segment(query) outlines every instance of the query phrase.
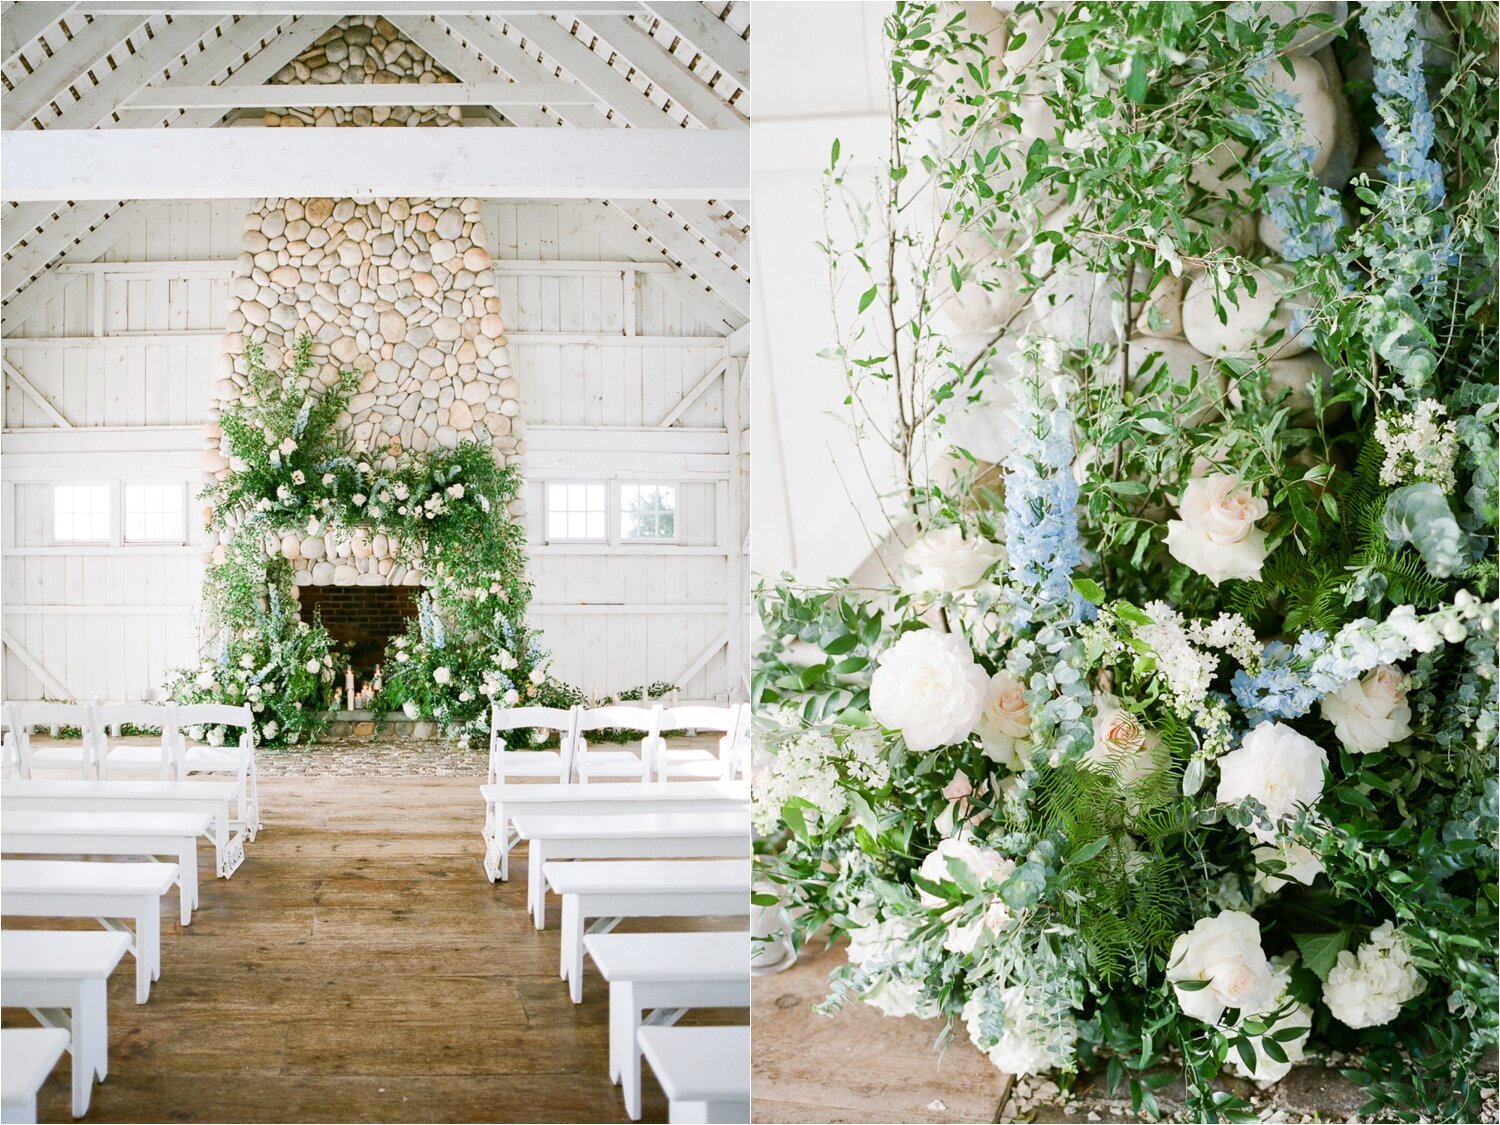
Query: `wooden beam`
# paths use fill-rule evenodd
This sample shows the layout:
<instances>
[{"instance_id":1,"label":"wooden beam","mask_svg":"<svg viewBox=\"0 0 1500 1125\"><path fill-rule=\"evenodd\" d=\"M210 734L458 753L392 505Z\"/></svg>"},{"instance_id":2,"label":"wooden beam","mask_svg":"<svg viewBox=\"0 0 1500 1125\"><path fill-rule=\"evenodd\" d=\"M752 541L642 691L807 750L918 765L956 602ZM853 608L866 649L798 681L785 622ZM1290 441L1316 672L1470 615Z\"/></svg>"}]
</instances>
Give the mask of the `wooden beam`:
<instances>
[{"instance_id":1,"label":"wooden beam","mask_svg":"<svg viewBox=\"0 0 1500 1125\"><path fill-rule=\"evenodd\" d=\"M78 29L72 39L57 45L53 54L38 65L0 102L0 128L14 129L33 119L55 99L61 97L66 105L74 100L65 92L69 85L108 56L120 57L119 53L128 39L142 27L142 18L129 16L101 17ZM88 87L88 81L79 84Z\"/></svg>"},{"instance_id":2,"label":"wooden beam","mask_svg":"<svg viewBox=\"0 0 1500 1125\"><path fill-rule=\"evenodd\" d=\"M66 686L32 655L10 630L6 629L0 632L0 641L42 683L45 690L52 693L52 698L61 701L70 699L71 695ZM13 611L8 605L6 609L7 614Z\"/></svg>"},{"instance_id":3,"label":"wooden beam","mask_svg":"<svg viewBox=\"0 0 1500 1125\"><path fill-rule=\"evenodd\" d=\"M50 222L22 248L14 252L4 263L3 280L4 297L8 300L36 274L75 244L100 228L118 207L118 202L91 201L62 210L54 221ZM112 245L112 241L101 245L101 251ZM16 327L18 322L10 321L11 327ZM0 142L0 153L4 143Z\"/></svg>"},{"instance_id":4,"label":"wooden beam","mask_svg":"<svg viewBox=\"0 0 1500 1125\"><path fill-rule=\"evenodd\" d=\"M704 375L657 424L658 428L666 428L672 426L692 404L698 400L719 377L724 374L726 367L732 360L727 356L713 365Z\"/></svg>"},{"instance_id":5,"label":"wooden beam","mask_svg":"<svg viewBox=\"0 0 1500 1125\"><path fill-rule=\"evenodd\" d=\"M23 373L6 358L0 361L3 367L4 372L19 389L36 403L43 413L53 421L57 427L64 429L73 429L73 424Z\"/></svg>"},{"instance_id":6,"label":"wooden beam","mask_svg":"<svg viewBox=\"0 0 1500 1125\"><path fill-rule=\"evenodd\" d=\"M726 629L718 635L697 657L686 665L670 682L680 687L688 683L705 668L715 655L729 644L730 636Z\"/></svg>"},{"instance_id":7,"label":"wooden beam","mask_svg":"<svg viewBox=\"0 0 1500 1125\"><path fill-rule=\"evenodd\" d=\"M13 4L4 11L4 18L0 22L0 51L3 55L3 65L8 68L26 47L51 26L81 6L75 2L46 2L35 0L31 2ZM59 45L48 43L55 49Z\"/></svg>"},{"instance_id":8,"label":"wooden beam","mask_svg":"<svg viewBox=\"0 0 1500 1125\"><path fill-rule=\"evenodd\" d=\"M668 50L670 46L654 38L637 21L621 16L590 17L586 23L636 69L703 127L724 129L745 128L748 124L744 117L708 86L705 81Z\"/></svg>"},{"instance_id":9,"label":"wooden beam","mask_svg":"<svg viewBox=\"0 0 1500 1125\"><path fill-rule=\"evenodd\" d=\"M742 357L749 355L751 343L751 332L749 324L736 328L726 340L726 346L729 354L733 356Z\"/></svg>"},{"instance_id":10,"label":"wooden beam","mask_svg":"<svg viewBox=\"0 0 1500 1125\"><path fill-rule=\"evenodd\" d=\"M6 200L233 199L261 196L439 195L499 198L581 198L603 196L624 199L712 198L748 188L749 149L746 134L701 130L537 129L519 128L489 131L481 143L461 129L224 130L179 128L145 135L132 130L54 130L6 133L0 139L0 157L8 167L1 193Z\"/></svg>"},{"instance_id":11,"label":"wooden beam","mask_svg":"<svg viewBox=\"0 0 1500 1125\"><path fill-rule=\"evenodd\" d=\"M623 121L636 128L676 129L679 123L604 59L570 32L570 17L564 16L565 24L544 16L521 16L506 14L505 22L524 36L526 40L590 90Z\"/></svg>"},{"instance_id":12,"label":"wooden beam","mask_svg":"<svg viewBox=\"0 0 1500 1125\"><path fill-rule=\"evenodd\" d=\"M616 207L663 248L669 256L681 263L683 269L695 275L743 316L748 317L750 312L750 281L747 274L734 270L728 262L720 259L677 219L669 215L653 201L637 202L611 199L610 206Z\"/></svg>"},{"instance_id":13,"label":"wooden beam","mask_svg":"<svg viewBox=\"0 0 1500 1125\"><path fill-rule=\"evenodd\" d=\"M731 209L727 204L682 200L670 203L671 211L726 259L748 274L749 258L747 239L740 227L727 219L726 212Z\"/></svg>"},{"instance_id":14,"label":"wooden beam","mask_svg":"<svg viewBox=\"0 0 1500 1125\"><path fill-rule=\"evenodd\" d=\"M424 83L333 85L308 84L258 85L231 84L193 87L169 86L147 88L130 97L126 103L129 108L258 108L272 106L325 107L388 106L491 106L499 108L564 104L593 104L597 99L587 91L554 83L509 83L496 81L485 83Z\"/></svg>"},{"instance_id":15,"label":"wooden beam","mask_svg":"<svg viewBox=\"0 0 1500 1125\"><path fill-rule=\"evenodd\" d=\"M522 49L517 37L507 36L501 26L474 14L463 14L443 18L442 23L492 65L497 66L515 80L562 82L576 86L569 78L556 75L552 67L543 65L535 58L535 52ZM560 105L555 112L558 119L571 126L579 128L602 128L615 127L603 109L596 105Z\"/></svg>"},{"instance_id":16,"label":"wooden beam","mask_svg":"<svg viewBox=\"0 0 1500 1125\"><path fill-rule=\"evenodd\" d=\"M552 260L530 259L493 259L492 268L501 273L535 274L539 275L578 274L616 275L627 272L660 274L671 273L677 268L671 264L661 261L641 262L625 260Z\"/></svg>"},{"instance_id":17,"label":"wooden beam","mask_svg":"<svg viewBox=\"0 0 1500 1125\"><path fill-rule=\"evenodd\" d=\"M91 14L128 13L146 15L170 14L272 15L329 14L337 18L348 15L443 15L469 12L507 14L569 13L579 16L590 14L627 14L641 11L641 5L633 0L555 0L549 3L513 3L508 0L471 0L465 3L433 2L426 0L383 0L377 3L360 3L347 0L181 0L173 3L145 3L138 0L90 0L82 4L38 4L33 6L53 8L80 8Z\"/></svg>"},{"instance_id":18,"label":"wooden beam","mask_svg":"<svg viewBox=\"0 0 1500 1125\"><path fill-rule=\"evenodd\" d=\"M700 53L711 60L727 76L747 91L750 85L750 50L748 42L735 33L703 4L693 0L646 0L644 7L668 24Z\"/></svg>"}]
</instances>

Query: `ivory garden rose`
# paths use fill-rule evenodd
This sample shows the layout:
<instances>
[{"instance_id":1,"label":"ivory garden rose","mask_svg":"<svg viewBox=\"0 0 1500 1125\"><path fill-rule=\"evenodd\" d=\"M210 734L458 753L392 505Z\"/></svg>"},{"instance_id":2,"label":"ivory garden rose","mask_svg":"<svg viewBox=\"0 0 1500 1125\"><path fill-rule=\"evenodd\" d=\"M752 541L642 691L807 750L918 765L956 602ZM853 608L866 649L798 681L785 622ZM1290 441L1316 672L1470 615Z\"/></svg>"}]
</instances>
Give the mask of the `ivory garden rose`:
<instances>
[{"instance_id":1,"label":"ivory garden rose","mask_svg":"<svg viewBox=\"0 0 1500 1125\"><path fill-rule=\"evenodd\" d=\"M1156 772L1159 767L1157 755L1160 739L1157 733L1146 728L1139 718L1123 707L1120 699L1112 694L1100 693L1096 695L1096 713L1094 721L1094 742L1082 760L1091 769L1113 775L1122 788L1128 789Z\"/></svg>"},{"instance_id":2,"label":"ivory garden rose","mask_svg":"<svg viewBox=\"0 0 1500 1125\"><path fill-rule=\"evenodd\" d=\"M1223 911L1218 916L1199 919L1191 931L1177 937L1169 954L1167 976L1185 1013L1206 1023L1217 1024L1228 1007L1247 1012L1258 1011L1271 997L1275 984L1261 944L1259 926L1251 915L1238 911ZM1206 981L1205 986L1191 989L1180 988L1182 982Z\"/></svg>"},{"instance_id":3,"label":"ivory garden rose","mask_svg":"<svg viewBox=\"0 0 1500 1125\"><path fill-rule=\"evenodd\" d=\"M1274 824L1292 813L1298 805L1313 806L1322 794L1328 759L1323 749L1292 728L1280 723L1262 722L1245 736L1240 747L1219 759L1220 780L1216 796L1219 804L1236 804L1247 798L1254 798L1264 807L1274 826L1253 825L1249 830L1252 836L1264 843L1274 843L1277 837Z\"/></svg>"},{"instance_id":4,"label":"ivory garden rose","mask_svg":"<svg viewBox=\"0 0 1500 1125\"><path fill-rule=\"evenodd\" d=\"M870 703L872 713L883 726L900 731L909 750L925 752L966 739L978 723L989 688L989 679L962 637L930 629L908 632L879 657L879 666L871 678Z\"/></svg>"},{"instance_id":5,"label":"ivory garden rose","mask_svg":"<svg viewBox=\"0 0 1500 1125\"><path fill-rule=\"evenodd\" d=\"M910 573L902 587L909 593L918 594L951 593L976 586L999 557L1001 552L992 544L979 539L965 539L961 527L948 527L931 531L911 544L906 551L904 561Z\"/></svg>"},{"instance_id":6,"label":"ivory garden rose","mask_svg":"<svg viewBox=\"0 0 1500 1125\"><path fill-rule=\"evenodd\" d=\"M979 721L978 729L986 756L996 763L1017 772L1024 768L1023 753L1031 728L1031 720L1023 684L1002 670L991 679L985 705Z\"/></svg>"},{"instance_id":7,"label":"ivory garden rose","mask_svg":"<svg viewBox=\"0 0 1500 1125\"><path fill-rule=\"evenodd\" d=\"M1369 753L1379 751L1412 735L1410 723L1412 712L1407 702L1406 677L1393 665L1381 665L1359 680L1351 681L1321 700L1322 715L1334 725L1335 733L1345 748L1355 753Z\"/></svg>"},{"instance_id":8,"label":"ivory garden rose","mask_svg":"<svg viewBox=\"0 0 1500 1125\"><path fill-rule=\"evenodd\" d=\"M1266 501L1256 496L1236 477L1226 474L1212 474L1189 480L1179 503L1179 519L1168 521L1166 543L1172 556L1196 572L1205 575L1216 585L1227 579L1259 579L1267 554L1266 533L1255 524L1269 513Z\"/></svg>"}]
</instances>

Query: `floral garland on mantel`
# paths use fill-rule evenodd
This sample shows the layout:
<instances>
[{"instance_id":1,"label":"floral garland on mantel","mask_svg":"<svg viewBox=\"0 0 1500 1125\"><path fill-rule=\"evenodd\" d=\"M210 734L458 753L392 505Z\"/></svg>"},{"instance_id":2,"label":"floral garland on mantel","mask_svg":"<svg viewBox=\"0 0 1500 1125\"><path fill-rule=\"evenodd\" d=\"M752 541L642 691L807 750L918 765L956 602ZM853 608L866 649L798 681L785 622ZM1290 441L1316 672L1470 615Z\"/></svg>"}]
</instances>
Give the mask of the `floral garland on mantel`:
<instances>
[{"instance_id":1,"label":"floral garland on mantel","mask_svg":"<svg viewBox=\"0 0 1500 1125\"><path fill-rule=\"evenodd\" d=\"M329 537L363 551L380 538L400 565L420 570L426 588L418 620L391 646L382 705L434 720L460 738L487 731L489 702L541 701L569 692L545 676L546 654L524 623L531 590L525 575L524 530L505 513L520 484L515 466L497 464L491 449L477 442L380 459L354 451L336 426L359 382L347 369L333 386L314 392L304 375L313 365L311 336L301 337L285 373L267 367L260 344L245 345L250 389L219 418L231 471L204 492L208 526L221 534L204 582L208 624L220 637L216 655L174 675L166 690L178 702L249 703L261 719L258 735L262 746L290 745L316 736L337 696L335 647L320 624L300 621L289 558L303 537ZM447 634L462 639L461 654L445 645Z\"/></svg>"},{"instance_id":2,"label":"floral garland on mantel","mask_svg":"<svg viewBox=\"0 0 1500 1125\"><path fill-rule=\"evenodd\" d=\"M854 227L825 241L832 287L861 294L837 344L856 428L881 436L903 487L888 503L905 568L885 589L763 587L754 687L765 761L756 781L762 876L780 892L788 940L849 939L827 1008L857 998L891 1014L946 1021L1012 1075L1097 1069L1137 1112L1155 1116L1172 1067L1186 1080L1185 1120L1257 1120L1257 1106L1216 1079L1223 1067L1266 1087L1301 1061L1338 1053L1381 1117L1476 1121L1497 1023L1497 602L1496 9L1492 4L922 4L898 0L888 23L893 142L871 206L833 144L827 210Z\"/></svg>"}]
</instances>

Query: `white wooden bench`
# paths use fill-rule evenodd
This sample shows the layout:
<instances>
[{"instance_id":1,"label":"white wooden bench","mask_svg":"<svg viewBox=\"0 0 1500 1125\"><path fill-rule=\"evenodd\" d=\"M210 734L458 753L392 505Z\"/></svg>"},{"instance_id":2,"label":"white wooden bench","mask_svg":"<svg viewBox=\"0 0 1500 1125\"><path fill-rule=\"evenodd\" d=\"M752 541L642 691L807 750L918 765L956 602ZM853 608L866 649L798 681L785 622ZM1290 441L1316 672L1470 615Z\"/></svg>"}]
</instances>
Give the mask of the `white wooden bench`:
<instances>
[{"instance_id":1,"label":"white wooden bench","mask_svg":"<svg viewBox=\"0 0 1500 1125\"><path fill-rule=\"evenodd\" d=\"M198 906L197 862L197 839L209 832L213 817L205 812L153 813L121 812L16 812L9 812L0 824L0 852L9 855L96 855L144 857L173 856L179 866L180 918L183 925L190 924L192 910Z\"/></svg>"},{"instance_id":2,"label":"white wooden bench","mask_svg":"<svg viewBox=\"0 0 1500 1125\"><path fill-rule=\"evenodd\" d=\"M692 1007L748 1007L750 1001L749 938L747 932L695 932L691 933L596 934L585 937L585 949L610 986L610 1075L621 1087L628 1117L637 1121L641 1113L641 1067L637 1031L643 1026L670 1026Z\"/></svg>"},{"instance_id":3,"label":"white wooden bench","mask_svg":"<svg viewBox=\"0 0 1500 1125\"><path fill-rule=\"evenodd\" d=\"M510 820L521 809L536 815L569 814L600 815L625 811L642 813L680 811L686 802L697 806L693 811L712 811L750 804L749 786L742 783L689 783L623 782L601 785L503 783L479 787L487 807L483 836L486 844L485 871L490 881L508 880L508 855L518 840Z\"/></svg>"},{"instance_id":4,"label":"white wooden bench","mask_svg":"<svg viewBox=\"0 0 1500 1125\"><path fill-rule=\"evenodd\" d=\"M34 1029L23 1028L0 1030L0 1121L7 1123L36 1123L36 1094L65 1050L69 1039L66 1032L51 1028Z\"/></svg>"},{"instance_id":5,"label":"white wooden bench","mask_svg":"<svg viewBox=\"0 0 1500 1125\"><path fill-rule=\"evenodd\" d=\"M582 1003L583 940L588 919L597 919L589 933L610 931L623 917L681 917L744 915L748 926L750 864L744 859L714 859L710 860L637 860L550 862L543 867L547 884L562 897L561 977L568 982L573 1003Z\"/></svg>"},{"instance_id":6,"label":"white wooden bench","mask_svg":"<svg viewBox=\"0 0 1500 1125\"><path fill-rule=\"evenodd\" d=\"M542 869L545 861L577 859L614 859L749 856L751 843L748 809L738 808L705 812L587 814L547 815L519 813L511 819L518 836L528 844L528 900L537 930L544 929L546 892Z\"/></svg>"},{"instance_id":7,"label":"white wooden bench","mask_svg":"<svg viewBox=\"0 0 1500 1125\"><path fill-rule=\"evenodd\" d=\"M237 788L234 782L117 780L100 781L37 780L10 780L0 791L0 811L73 812L202 812L213 816L210 837L214 843L217 876L228 879L244 860L244 832L231 832L230 802L236 800Z\"/></svg>"},{"instance_id":8,"label":"white wooden bench","mask_svg":"<svg viewBox=\"0 0 1500 1125\"><path fill-rule=\"evenodd\" d=\"M135 922L133 950L136 960L136 1003L146 1003L152 981L160 977L160 917L162 897L169 892L179 876L176 863L113 863L47 860L0 860L0 916L96 918L108 929L128 933L127 920Z\"/></svg>"},{"instance_id":9,"label":"white wooden bench","mask_svg":"<svg viewBox=\"0 0 1500 1125\"><path fill-rule=\"evenodd\" d=\"M746 1026L728 1027L642 1027L637 1034L640 1048L669 1099L669 1123L743 1123L749 1121L750 1077L750 1028Z\"/></svg>"},{"instance_id":10,"label":"white wooden bench","mask_svg":"<svg viewBox=\"0 0 1500 1125\"><path fill-rule=\"evenodd\" d=\"M129 935L117 932L68 932L7 930L0 934L0 1001L6 1007L26 1007L43 1024L69 1032L69 1049L72 1055L72 1113L77 1118L87 1113L94 1079L103 1080L108 1074L107 981L131 945Z\"/></svg>"}]
</instances>

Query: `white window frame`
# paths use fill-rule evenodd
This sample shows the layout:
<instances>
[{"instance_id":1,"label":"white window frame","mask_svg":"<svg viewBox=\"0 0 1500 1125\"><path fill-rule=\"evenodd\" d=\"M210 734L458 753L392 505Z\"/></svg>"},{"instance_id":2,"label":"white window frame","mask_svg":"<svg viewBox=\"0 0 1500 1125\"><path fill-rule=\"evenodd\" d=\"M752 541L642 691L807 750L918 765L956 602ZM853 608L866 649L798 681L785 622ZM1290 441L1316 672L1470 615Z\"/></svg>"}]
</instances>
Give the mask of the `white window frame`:
<instances>
[{"instance_id":1,"label":"white window frame","mask_svg":"<svg viewBox=\"0 0 1500 1125\"><path fill-rule=\"evenodd\" d=\"M125 481L118 487L119 505L118 522L120 543L126 547L141 546L186 545L188 538L189 519L186 484L181 482L135 481ZM126 493L130 487L163 487L176 489L182 530L178 536L152 539L130 539L126 533Z\"/></svg>"},{"instance_id":2,"label":"white window frame","mask_svg":"<svg viewBox=\"0 0 1500 1125\"><path fill-rule=\"evenodd\" d=\"M615 534L615 542L625 546L673 544L680 542L681 487L679 482L663 480L622 480L616 482L613 491L614 510L611 527ZM673 493L673 532L671 536L627 537L623 531L623 491L625 487L644 489L657 489L670 488Z\"/></svg>"},{"instance_id":3,"label":"white window frame","mask_svg":"<svg viewBox=\"0 0 1500 1125\"><path fill-rule=\"evenodd\" d=\"M51 545L64 547L75 546L82 547L108 545L117 545L119 541L119 508L118 503L120 492L117 482L89 481L58 481L51 483L48 496L47 518L48 522L48 538ZM106 511L107 527L105 537L84 539L60 538L58 534L56 499L59 488L104 488L107 494Z\"/></svg>"},{"instance_id":4,"label":"white window frame","mask_svg":"<svg viewBox=\"0 0 1500 1125\"><path fill-rule=\"evenodd\" d=\"M609 544L613 542L610 534L612 514L614 507L612 498L615 491L608 480L558 480L544 482L543 537L545 544ZM552 490L570 487L601 487L604 491L603 526L603 536L555 536L551 527L552 499Z\"/></svg>"}]
</instances>

